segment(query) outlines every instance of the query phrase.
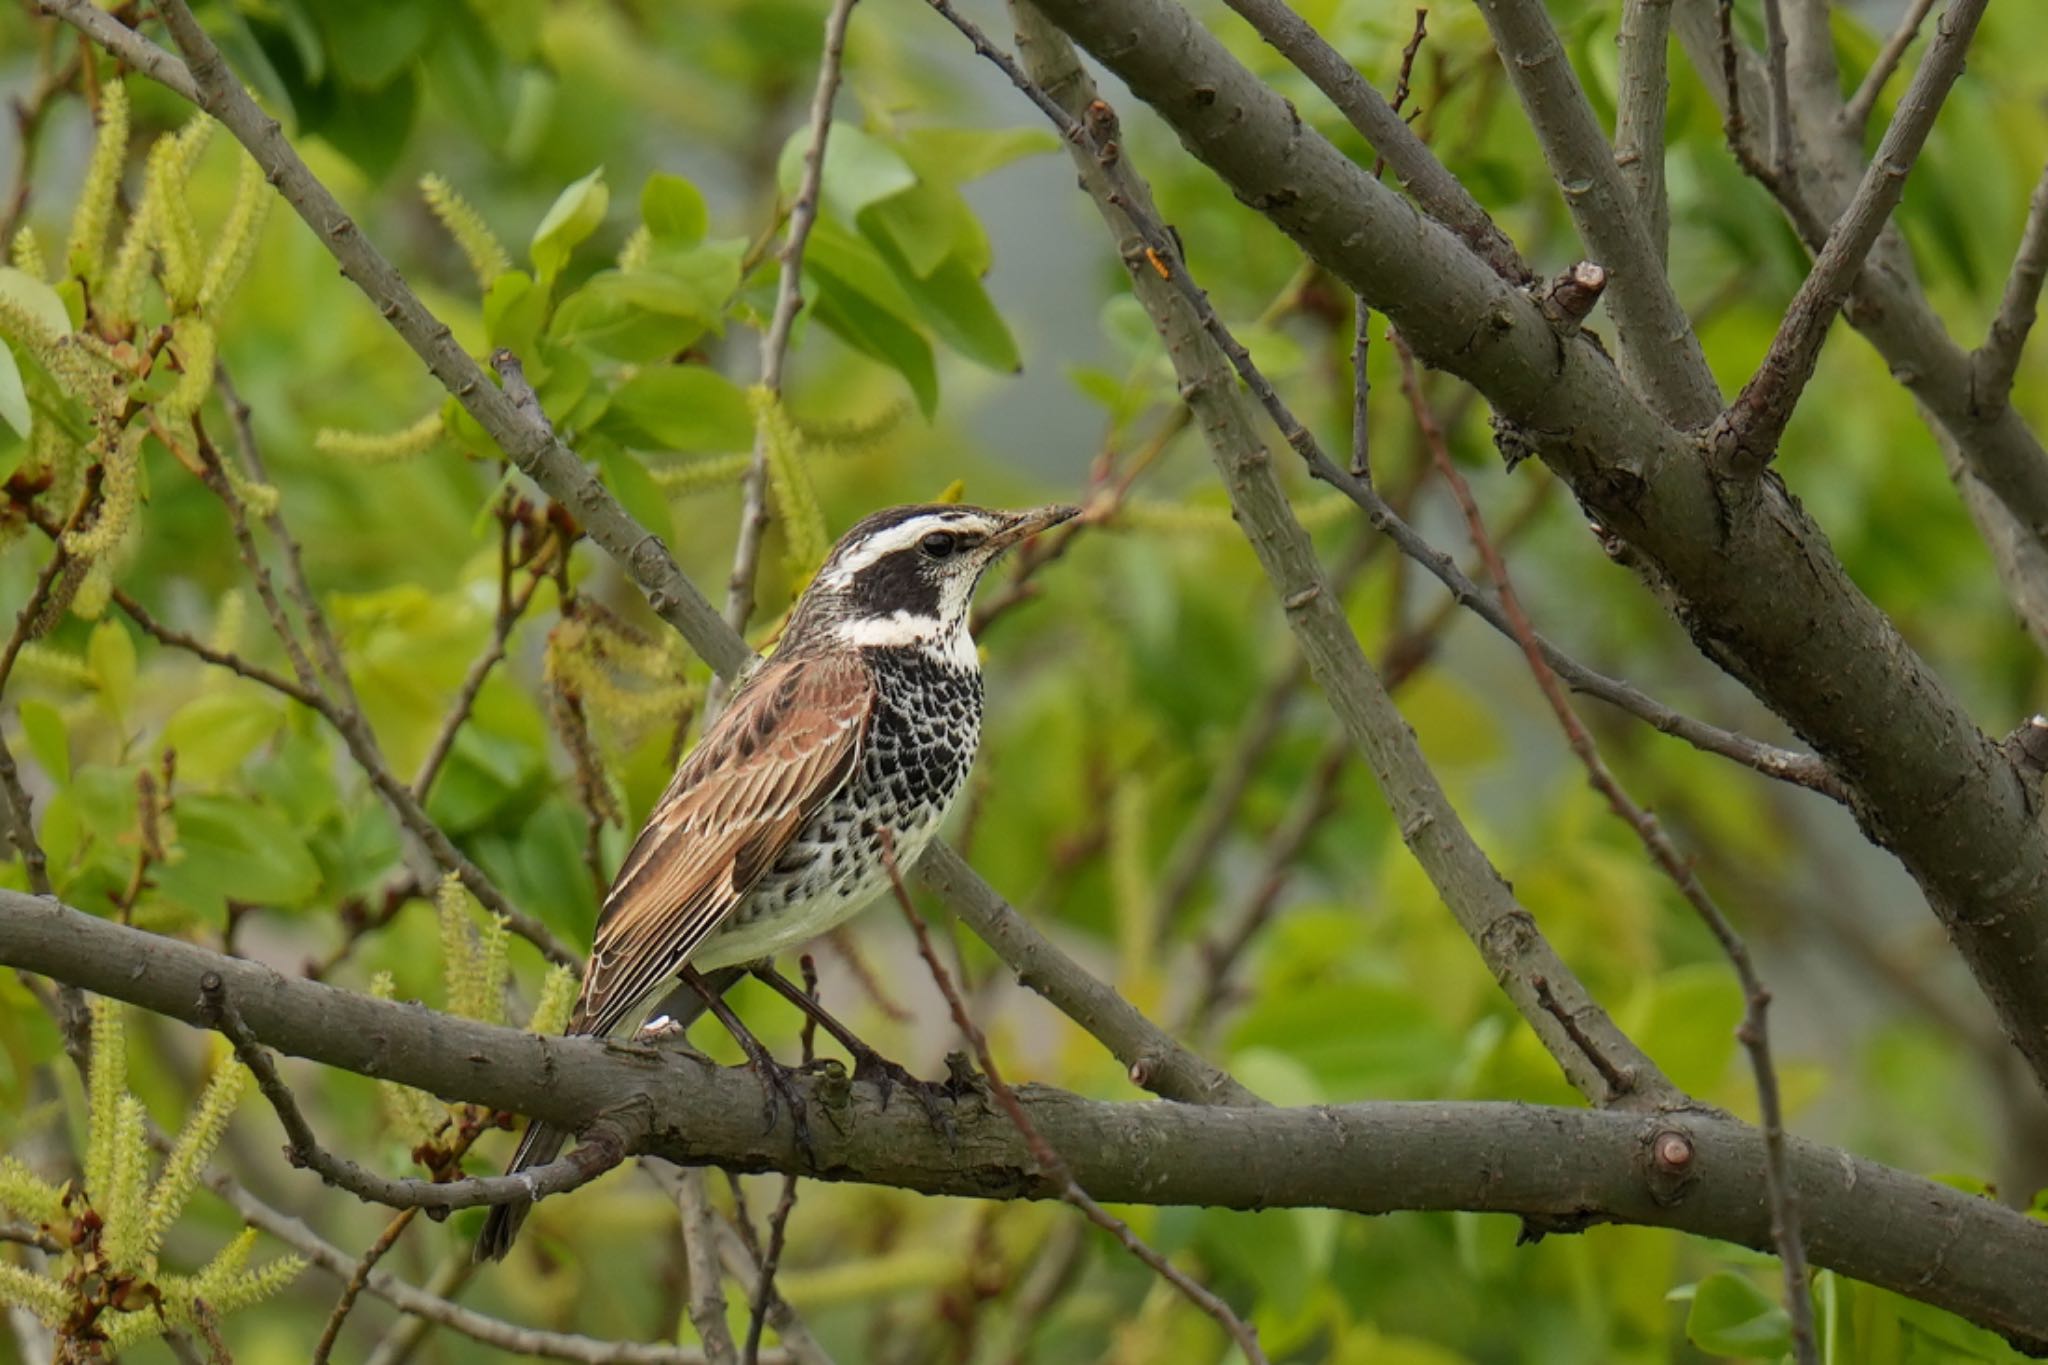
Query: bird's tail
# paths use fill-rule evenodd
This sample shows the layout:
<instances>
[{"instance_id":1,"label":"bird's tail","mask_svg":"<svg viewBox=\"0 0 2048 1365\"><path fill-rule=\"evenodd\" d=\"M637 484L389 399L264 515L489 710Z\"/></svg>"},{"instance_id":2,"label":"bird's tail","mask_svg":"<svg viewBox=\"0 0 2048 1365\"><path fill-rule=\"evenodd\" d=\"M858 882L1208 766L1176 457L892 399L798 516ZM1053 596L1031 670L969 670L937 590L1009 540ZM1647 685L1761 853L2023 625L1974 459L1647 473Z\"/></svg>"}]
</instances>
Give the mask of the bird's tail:
<instances>
[{"instance_id":1,"label":"bird's tail","mask_svg":"<svg viewBox=\"0 0 2048 1365\"><path fill-rule=\"evenodd\" d=\"M509 1250L522 1224L532 1208L531 1201L492 1205L474 1250L474 1258L478 1263L502 1260ZM569 1135L565 1130L542 1123L533 1123L526 1130L507 1168L506 1174L513 1175L530 1167L545 1164L558 1156Z\"/></svg>"}]
</instances>

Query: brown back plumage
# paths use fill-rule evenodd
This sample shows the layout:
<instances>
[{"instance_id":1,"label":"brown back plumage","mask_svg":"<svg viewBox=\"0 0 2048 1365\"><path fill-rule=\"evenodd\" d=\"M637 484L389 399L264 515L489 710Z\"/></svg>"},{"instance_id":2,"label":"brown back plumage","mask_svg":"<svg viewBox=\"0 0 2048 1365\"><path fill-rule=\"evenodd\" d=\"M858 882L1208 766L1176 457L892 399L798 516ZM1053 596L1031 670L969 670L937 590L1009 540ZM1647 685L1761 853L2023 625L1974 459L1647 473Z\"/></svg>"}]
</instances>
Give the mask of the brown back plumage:
<instances>
[{"instance_id":1,"label":"brown back plumage","mask_svg":"<svg viewBox=\"0 0 2048 1365\"><path fill-rule=\"evenodd\" d=\"M779 857L810 817L837 791L857 763L874 700L873 682L857 655L803 651L763 663L678 771L622 865L600 915L591 959L569 1032L607 1034L654 986L674 975Z\"/></svg>"}]
</instances>

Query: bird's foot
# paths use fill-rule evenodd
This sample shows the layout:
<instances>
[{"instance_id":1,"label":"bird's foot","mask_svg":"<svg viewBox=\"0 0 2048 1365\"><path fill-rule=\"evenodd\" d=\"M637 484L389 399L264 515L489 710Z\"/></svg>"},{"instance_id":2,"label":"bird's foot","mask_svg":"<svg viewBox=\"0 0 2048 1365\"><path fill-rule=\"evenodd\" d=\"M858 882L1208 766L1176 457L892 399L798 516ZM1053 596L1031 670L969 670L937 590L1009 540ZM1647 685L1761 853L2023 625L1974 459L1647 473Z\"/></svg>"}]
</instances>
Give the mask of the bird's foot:
<instances>
[{"instance_id":1,"label":"bird's foot","mask_svg":"<svg viewBox=\"0 0 2048 1365\"><path fill-rule=\"evenodd\" d=\"M951 1112L951 1101L958 1097L949 1082L927 1081L908 1072L905 1068L864 1045L852 1050L855 1062L854 1079L871 1081L877 1086L881 1106L885 1111L896 1089L900 1086L916 1099L933 1131L947 1138L949 1143L957 1141L958 1131Z\"/></svg>"}]
</instances>

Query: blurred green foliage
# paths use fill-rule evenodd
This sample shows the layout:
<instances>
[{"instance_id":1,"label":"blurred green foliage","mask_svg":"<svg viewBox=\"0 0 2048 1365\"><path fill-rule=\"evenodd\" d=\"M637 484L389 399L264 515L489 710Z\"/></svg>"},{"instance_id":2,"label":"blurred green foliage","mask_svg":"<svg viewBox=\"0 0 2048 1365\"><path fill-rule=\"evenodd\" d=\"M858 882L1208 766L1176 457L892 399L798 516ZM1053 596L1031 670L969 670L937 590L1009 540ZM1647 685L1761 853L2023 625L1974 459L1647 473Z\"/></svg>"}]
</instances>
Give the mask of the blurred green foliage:
<instances>
[{"instance_id":1,"label":"blurred green foliage","mask_svg":"<svg viewBox=\"0 0 2048 1365\"><path fill-rule=\"evenodd\" d=\"M987 629L992 714L962 840L980 871L1155 1018L1190 1018L1205 952L1258 886L1262 848L1309 782L1332 726L1311 691L1295 697L1187 902L1162 913L1160 875L1290 643L1175 403L1171 372L1049 133L914 0L870 0L855 14L784 404L753 392L823 10L797 1L242 0L202 8L204 22L320 174L470 350L515 349L558 430L707 590L724 582L757 424L779 452L755 639L765 642L829 536L874 507L961 488L979 503L1131 494ZM92 330L112 381L63 371L14 324L0 358L0 474L19 495L0 520L0 602L25 603L51 548L19 506L62 521L91 470L130 457L135 516L88 547L91 570L18 661L0 723L25 769L55 889L70 903L364 989L452 1004L449 909L406 875L406 841L330 728L299 705L150 639L105 598L117 586L170 626L280 672L290 669L197 450L201 432L233 467L234 404L202 381L215 354L248 404L268 475L234 490L258 520L274 490L383 752L401 781L418 772L500 614L501 554L531 601L431 787L427 810L517 905L586 944L603 882L688 741L706 671L661 630L601 553L564 544L544 508L287 211L256 219L240 148L189 134L189 110L97 60L98 107L125 84L129 123L96 193L80 79L39 104L9 162L30 192L4 298L57 333ZM1764 955L1794 1126L1916 1170L1965 1174L2019 1200L2045 1182L2042 1103L1985 1042L1991 1024L1906 881L1828 806L1587 706L1614 765L1681 835ZM1250 1315L1276 1361L1563 1364L1779 1357L1786 1323L1763 1258L1642 1228L1601 1228L1524 1247L1499 1217L1134 1209L1132 1224ZM1369 649L1424 657L1400 701L1455 799L1557 947L1660 1066L1706 1101L1754 1113L1732 1034L1741 999L1710 940L1580 779L1511 648L1460 617L1433 627L1434 593L1381 553L1348 598ZM1191 1040L1276 1102L1475 1096L1575 1102L1409 860L1366 775L1350 768L1278 892L1278 909ZM1227 1360L1216 1327L1071 1213L805 1184L780 1285L838 1360ZM1843 331L1800 407L1780 465L1858 579L1993 728L2043 704L2042 660L2015 626L1929 434L1865 345ZM1927 288L1960 337L1982 334L2048 137L2037 96L2048 9L1994 9L1899 213ZM1350 300L1130 107L1126 135L1201 279L1297 408L1346 443ZM645 1180L623 1173L537 1210L519 1254L463 1291L481 1311L568 1331L687 1341L673 1211ZM1761 357L1805 259L1764 194L1731 165L1707 94L1673 48L1672 274L1731 390ZM1537 621L1585 659L1713 719L1776 738L1773 721L1708 664L1554 497L1539 505L1511 556ZM1543 268L1576 258L1570 225L1471 7L1435 6L1414 81L1420 129ZM892 915L819 952L828 1001L890 1053L929 1069L954 1040ZM60 1171L84 1106L47 1017L12 976L0 980L0 1140ZM1107 1097L1134 1097L1114 1060L963 940L976 1006L1013 1074ZM1814 1287L1830 1361L2004 1360L2002 1346L1942 1313L1822 1273ZM307 1072L294 1081L333 1146L404 1172L437 1100L371 1101L371 1081ZM1372 349L1374 470L1445 546L1462 548L1453 511L1427 478L1386 345ZM353 1250L383 1218L282 1169L263 1115L237 1121L223 1160ZM306 1276L225 1326L241 1362L303 1361L336 1287ZM1410 32L1408 6L1320 0L1297 7L1384 89ZM1533 462L1502 476L1480 407L1430 383L1497 528L1549 477ZM73 37L18 5L0 12L0 89L23 94L76 61ZM151 1025L132 1038L144 1100L166 1121L199 1103L194 1039ZM1615 5L1563 0L1550 5L1602 117L1613 117ZM1204 20L1351 155L1372 155L1294 71L1218 5ZM385 1264L418 1283L464 1256L478 1214L414 1227ZM1370 533L1285 470L1332 561ZM740 987L738 1010L786 1051L796 1024L767 992ZM1879 39L1846 9L1835 22L1844 69L1860 73ZM209 291L199 261L247 238L241 288ZM87 261L70 249L81 183L107 202ZM513 939L509 988L531 1009L545 964ZM131 310L97 291L140 230ZM494 1353L442 1330L415 1358L467 1362ZM363 1354L390 1318L365 1303L343 1346ZM2038 346L2016 400L2048 422Z\"/></svg>"}]
</instances>

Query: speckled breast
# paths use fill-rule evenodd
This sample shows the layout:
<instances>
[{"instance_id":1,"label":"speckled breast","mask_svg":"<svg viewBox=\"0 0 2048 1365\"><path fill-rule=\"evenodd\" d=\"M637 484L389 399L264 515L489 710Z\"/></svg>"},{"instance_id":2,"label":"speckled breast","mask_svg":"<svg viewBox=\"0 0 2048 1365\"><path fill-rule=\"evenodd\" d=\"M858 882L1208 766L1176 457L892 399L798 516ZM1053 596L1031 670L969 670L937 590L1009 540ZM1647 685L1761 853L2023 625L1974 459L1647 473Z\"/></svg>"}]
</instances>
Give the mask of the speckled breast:
<instances>
[{"instance_id":1,"label":"speckled breast","mask_svg":"<svg viewBox=\"0 0 2048 1365\"><path fill-rule=\"evenodd\" d=\"M859 766L852 778L809 822L730 919L720 937L746 941L748 951L776 951L826 931L874 899L887 884L880 830L889 830L899 862L906 866L920 854L965 786L978 743L983 702L980 671L958 668L922 649L877 648L865 651L879 693ZM700 956L700 965L742 948L742 943L719 944L715 939Z\"/></svg>"}]
</instances>

